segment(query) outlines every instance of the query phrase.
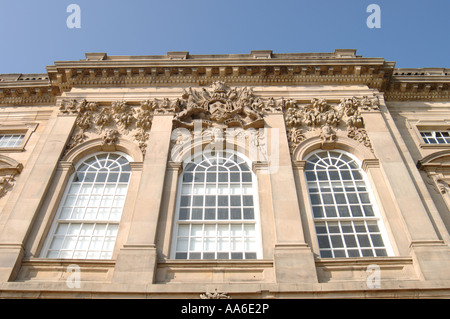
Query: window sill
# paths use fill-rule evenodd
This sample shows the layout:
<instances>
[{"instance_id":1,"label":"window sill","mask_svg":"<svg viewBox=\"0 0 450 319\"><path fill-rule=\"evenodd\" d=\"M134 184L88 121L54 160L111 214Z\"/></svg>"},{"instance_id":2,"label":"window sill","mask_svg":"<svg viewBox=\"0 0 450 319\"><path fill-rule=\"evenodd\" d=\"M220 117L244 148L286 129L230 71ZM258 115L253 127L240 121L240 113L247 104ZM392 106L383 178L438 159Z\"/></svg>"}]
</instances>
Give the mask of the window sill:
<instances>
[{"instance_id":1,"label":"window sill","mask_svg":"<svg viewBox=\"0 0 450 319\"><path fill-rule=\"evenodd\" d=\"M82 275L83 281L108 281L111 279L114 269L116 261L114 260L86 259L58 259L36 258L27 258L22 260L21 269L20 268L16 281L27 281L31 280L36 281L65 281L74 271L74 266L78 266Z\"/></svg>"},{"instance_id":2,"label":"window sill","mask_svg":"<svg viewBox=\"0 0 450 319\"><path fill-rule=\"evenodd\" d=\"M157 266L156 279L156 283L223 283L238 282L255 283L274 282L275 279L273 270L274 264L273 260L263 260L258 260L169 260L159 261Z\"/></svg>"},{"instance_id":3,"label":"window sill","mask_svg":"<svg viewBox=\"0 0 450 319\"><path fill-rule=\"evenodd\" d=\"M417 280L417 274L414 268L412 257L403 257L393 256L391 257L368 257L346 258L317 258L315 262L317 271L318 279L320 283L333 282L364 281L378 270L381 280Z\"/></svg>"},{"instance_id":4,"label":"window sill","mask_svg":"<svg viewBox=\"0 0 450 319\"><path fill-rule=\"evenodd\" d=\"M359 257L337 258L322 258L318 257L315 262L316 262L316 266L341 266L345 265L356 266L363 266L373 264L394 265L399 264L403 265L404 264L412 264L413 261L411 257L385 256L387 257Z\"/></svg>"},{"instance_id":5,"label":"window sill","mask_svg":"<svg viewBox=\"0 0 450 319\"><path fill-rule=\"evenodd\" d=\"M192 267L208 267L212 268L217 267L227 267L231 268L236 267L246 267L244 266L252 267L256 266L273 267L273 260L256 259L238 260L212 260L182 259L171 259L169 260L158 260L158 266L167 267L181 267L185 266Z\"/></svg>"},{"instance_id":6,"label":"window sill","mask_svg":"<svg viewBox=\"0 0 450 319\"><path fill-rule=\"evenodd\" d=\"M423 143L419 145L420 148L425 149L450 149L450 144L425 144Z\"/></svg>"},{"instance_id":7,"label":"window sill","mask_svg":"<svg viewBox=\"0 0 450 319\"><path fill-rule=\"evenodd\" d=\"M21 147L0 147L0 152L23 152L25 151L25 147L23 146Z\"/></svg>"}]
</instances>

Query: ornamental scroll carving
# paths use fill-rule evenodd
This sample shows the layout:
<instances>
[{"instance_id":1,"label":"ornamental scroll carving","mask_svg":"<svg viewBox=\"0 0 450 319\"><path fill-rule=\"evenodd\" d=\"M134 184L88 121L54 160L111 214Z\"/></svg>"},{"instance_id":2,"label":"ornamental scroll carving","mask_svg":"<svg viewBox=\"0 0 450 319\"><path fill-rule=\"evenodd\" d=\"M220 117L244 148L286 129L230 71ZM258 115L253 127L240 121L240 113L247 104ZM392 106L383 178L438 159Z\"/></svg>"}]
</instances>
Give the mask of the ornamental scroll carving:
<instances>
[{"instance_id":1,"label":"ornamental scroll carving","mask_svg":"<svg viewBox=\"0 0 450 319\"><path fill-rule=\"evenodd\" d=\"M373 152L373 148L368 135L364 127L364 120L360 111L370 111L379 109L379 102L377 97L369 97L365 96L361 98L354 97L341 99L339 103L330 104L326 99L320 98L313 98L309 104L303 105L291 102L284 110L287 132L287 136L291 152L304 140L309 136L320 136L323 149L332 149L339 132L346 131L346 136L359 142L366 146Z\"/></svg>"}]
</instances>

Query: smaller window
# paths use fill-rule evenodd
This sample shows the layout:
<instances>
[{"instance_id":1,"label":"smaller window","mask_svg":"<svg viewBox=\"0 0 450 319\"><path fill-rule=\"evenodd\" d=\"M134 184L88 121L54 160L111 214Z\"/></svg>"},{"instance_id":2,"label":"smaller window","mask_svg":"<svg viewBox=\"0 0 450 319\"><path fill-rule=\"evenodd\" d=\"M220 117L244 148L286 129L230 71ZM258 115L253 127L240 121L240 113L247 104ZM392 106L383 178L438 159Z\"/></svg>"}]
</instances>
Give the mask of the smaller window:
<instances>
[{"instance_id":1,"label":"smaller window","mask_svg":"<svg viewBox=\"0 0 450 319\"><path fill-rule=\"evenodd\" d=\"M0 123L0 152L20 152L25 151L25 147L32 133L37 129L38 123L32 123L10 124L4 124Z\"/></svg>"},{"instance_id":2,"label":"smaller window","mask_svg":"<svg viewBox=\"0 0 450 319\"><path fill-rule=\"evenodd\" d=\"M25 136L25 134L0 134L0 148L14 148L19 147L22 143Z\"/></svg>"},{"instance_id":3,"label":"smaller window","mask_svg":"<svg viewBox=\"0 0 450 319\"><path fill-rule=\"evenodd\" d=\"M450 131L421 131L420 133L423 139L426 144L450 144Z\"/></svg>"}]
</instances>

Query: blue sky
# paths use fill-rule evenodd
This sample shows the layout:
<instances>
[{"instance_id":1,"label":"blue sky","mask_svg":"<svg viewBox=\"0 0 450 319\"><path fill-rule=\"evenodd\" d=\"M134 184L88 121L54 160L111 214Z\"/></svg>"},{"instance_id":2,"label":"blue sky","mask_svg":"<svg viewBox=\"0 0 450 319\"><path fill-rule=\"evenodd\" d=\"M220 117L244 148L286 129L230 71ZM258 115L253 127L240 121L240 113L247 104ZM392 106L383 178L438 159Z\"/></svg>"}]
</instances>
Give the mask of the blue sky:
<instances>
[{"instance_id":1,"label":"blue sky","mask_svg":"<svg viewBox=\"0 0 450 319\"><path fill-rule=\"evenodd\" d=\"M397 67L450 67L450 0L444 0L293 0L220 0L173 0L159 1L129 0L125 1L103 0L0 0L0 73L44 73L46 65L52 65L54 61L83 59L85 52L105 52L109 55L163 55L170 51L188 51L192 54L221 54L248 53L252 50L271 50L275 53L314 52L334 52L335 48L357 49L357 54L366 57L382 57L389 61L395 61ZM381 7L381 29L371 29L367 27L367 6L373 3ZM66 21L70 14L65 11L71 3L79 5L81 12L81 29L68 29Z\"/></svg>"}]
</instances>

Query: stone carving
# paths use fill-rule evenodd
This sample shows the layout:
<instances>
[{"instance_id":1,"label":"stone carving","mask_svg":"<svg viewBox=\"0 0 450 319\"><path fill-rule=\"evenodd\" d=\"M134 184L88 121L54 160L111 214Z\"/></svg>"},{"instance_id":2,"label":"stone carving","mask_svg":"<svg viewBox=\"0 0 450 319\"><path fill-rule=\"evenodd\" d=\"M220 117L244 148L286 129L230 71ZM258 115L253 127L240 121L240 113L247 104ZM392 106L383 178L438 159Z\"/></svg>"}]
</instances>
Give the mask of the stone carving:
<instances>
[{"instance_id":1,"label":"stone carving","mask_svg":"<svg viewBox=\"0 0 450 319\"><path fill-rule=\"evenodd\" d=\"M281 112L283 109L283 107L281 103L280 104L276 102L273 98L272 96L267 103L266 108L265 106L265 111L268 112L272 112L270 113L277 112ZM282 101L284 102L284 98Z\"/></svg>"},{"instance_id":2,"label":"stone carving","mask_svg":"<svg viewBox=\"0 0 450 319\"><path fill-rule=\"evenodd\" d=\"M377 96L369 97L364 95L360 101L360 106L362 110L379 110L379 100Z\"/></svg>"},{"instance_id":3,"label":"stone carving","mask_svg":"<svg viewBox=\"0 0 450 319\"><path fill-rule=\"evenodd\" d=\"M373 152L373 150L371 142L365 129L361 128L353 127L349 127L347 132L347 136L361 143L367 147Z\"/></svg>"},{"instance_id":4,"label":"stone carving","mask_svg":"<svg viewBox=\"0 0 450 319\"><path fill-rule=\"evenodd\" d=\"M178 112L182 102L181 101L180 99L176 99L173 103L167 98L165 98L160 102L156 100L153 102L155 106L154 110L156 114L157 113L162 114L173 113Z\"/></svg>"},{"instance_id":5,"label":"stone carving","mask_svg":"<svg viewBox=\"0 0 450 319\"><path fill-rule=\"evenodd\" d=\"M117 130L113 129L108 129L104 134L102 137L102 145L107 145L109 146L117 144L118 140L118 138L120 134Z\"/></svg>"},{"instance_id":6,"label":"stone carving","mask_svg":"<svg viewBox=\"0 0 450 319\"><path fill-rule=\"evenodd\" d=\"M264 161L268 159L267 152L267 144L265 132L263 128L257 129L245 129L241 127L233 127L224 129L217 127L207 127L200 130L188 130L185 128L177 128L172 132L171 141L171 154L172 158L176 158L180 152L190 151L194 144L197 145L207 145L209 150L223 150L232 145L239 147L245 146L249 156L253 160Z\"/></svg>"},{"instance_id":7,"label":"stone carving","mask_svg":"<svg viewBox=\"0 0 450 319\"><path fill-rule=\"evenodd\" d=\"M137 142L138 140L139 146L139 147L143 155L145 156L146 152L147 145L146 141L147 141L149 137L149 133L148 133L144 130L142 130L140 131L134 135L134 136Z\"/></svg>"},{"instance_id":8,"label":"stone carving","mask_svg":"<svg viewBox=\"0 0 450 319\"><path fill-rule=\"evenodd\" d=\"M439 178L436 181L438 189L441 194L445 194L447 189L448 187L449 189L450 185L446 180Z\"/></svg>"},{"instance_id":9,"label":"stone carving","mask_svg":"<svg viewBox=\"0 0 450 319\"><path fill-rule=\"evenodd\" d=\"M20 174L23 168L22 164L6 156L0 155L0 199L6 195L14 186L15 178L16 175Z\"/></svg>"},{"instance_id":10,"label":"stone carving","mask_svg":"<svg viewBox=\"0 0 450 319\"><path fill-rule=\"evenodd\" d=\"M340 106L342 109L347 118L347 126L360 128L364 126L363 120L360 114L359 109L360 102L354 97L352 98L347 98L341 99L341 102Z\"/></svg>"},{"instance_id":11,"label":"stone carving","mask_svg":"<svg viewBox=\"0 0 450 319\"><path fill-rule=\"evenodd\" d=\"M203 299L231 299L231 297L226 293L222 293L217 291L217 289L215 289L215 292L209 293L207 292L203 294L200 294L200 298Z\"/></svg>"},{"instance_id":12,"label":"stone carving","mask_svg":"<svg viewBox=\"0 0 450 319\"><path fill-rule=\"evenodd\" d=\"M333 130L330 125L326 124L322 126L320 135L322 142L322 147L325 149L330 149L334 148L334 146L336 138L336 134Z\"/></svg>"},{"instance_id":13,"label":"stone carving","mask_svg":"<svg viewBox=\"0 0 450 319\"><path fill-rule=\"evenodd\" d=\"M76 146L76 145L80 144L86 140L87 138L87 136L85 135L83 130L80 131L72 135L71 139L67 146L67 150L69 150Z\"/></svg>"},{"instance_id":14,"label":"stone carving","mask_svg":"<svg viewBox=\"0 0 450 319\"><path fill-rule=\"evenodd\" d=\"M265 99L255 96L252 89L247 87L239 88L230 88L224 82L216 81L207 88L195 89L191 88L185 89L181 97L171 100L167 98L141 101L138 105L125 101L116 101L106 106L84 100L69 99L61 101L59 109L61 114L70 115L77 115L75 130L67 147L67 151L90 138L98 137L105 138L104 143L110 144L115 141L108 130L115 129L122 138L130 137L137 141L144 155L147 146L148 132L151 128L154 114L169 114L174 113L174 128L186 128L192 131L197 123L201 124L201 128L215 127L224 130L230 128L239 128L244 129L253 128L257 129L265 127L263 117L270 112L284 113L286 123L288 140L291 151L309 135L314 134L321 136L323 142L328 145L336 139L343 127L347 128L347 136L356 140L371 148L370 141L364 128L364 123L360 110L370 111L379 109L379 102L377 97L347 98L342 99L339 104L331 104L324 98L313 98L309 104L301 105L291 99L279 99L271 98Z\"/></svg>"},{"instance_id":15,"label":"stone carving","mask_svg":"<svg viewBox=\"0 0 450 319\"><path fill-rule=\"evenodd\" d=\"M148 110L142 109L142 108L138 110L137 110L136 114L137 116L137 120L136 124L137 128L142 129L140 130L146 131L150 129L151 128L152 120L153 117L151 112Z\"/></svg>"},{"instance_id":16,"label":"stone carving","mask_svg":"<svg viewBox=\"0 0 450 319\"><path fill-rule=\"evenodd\" d=\"M65 100L61 102L60 110L61 114L66 114L77 115L74 132L66 148L66 152L85 141L94 138L101 138L103 146L109 146L117 144L119 136L129 136L137 141L142 152L145 156L146 142L151 125L155 105L146 101L142 101L140 109L136 109L126 101L116 101L107 106L101 106L96 102L88 102L85 100L73 100Z\"/></svg>"},{"instance_id":17,"label":"stone carving","mask_svg":"<svg viewBox=\"0 0 450 319\"><path fill-rule=\"evenodd\" d=\"M113 102L111 108L114 118L120 126L121 126L126 130L136 119L134 115L135 114L135 110L129 105L128 105L126 101L116 101L118 102Z\"/></svg>"},{"instance_id":18,"label":"stone carving","mask_svg":"<svg viewBox=\"0 0 450 319\"><path fill-rule=\"evenodd\" d=\"M212 84L209 89L195 90L191 88L185 90L182 96L182 100L178 100L178 106L180 111L175 117L174 122L177 127L185 127L191 129L193 128L195 120L202 120L204 126L215 126L223 128L229 127L258 128L263 126L263 115L261 111L261 105L256 100L251 89L245 87L241 89L230 88L223 82L217 81Z\"/></svg>"},{"instance_id":19,"label":"stone carving","mask_svg":"<svg viewBox=\"0 0 450 319\"><path fill-rule=\"evenodd\" d=\"M68 100L63 100L60 105L59 109L62 114L75 114L78 112L77 107L78 103L81 103L77 100L75 99L72 99Z\"/></svg>"},{"instance_id":20,"label":"stone carving","mask_svg":"<svg viewBox=\"0 0 450 319\"><path fill-rule=\"evenodd\" d=\"M305 135L303 132L303 130L295 127L291 127L288 131L287 133L288 141L290 149L292 149L292 147L297 145L305 139L306 139Z\"/></svg>"},{"instance_id":21,"label":"stone carving","mask_svg":"<svg viewBox=\"0 0 450 319\"><path fill-rule=\"evenodd\" d=\"M379 101L377 97L370 98L366 96L362 98L353 97L341 99L339 104L329 104L326 99L320 98L313 98L310 103L302 106L292 101L284 102L284 111L287 130L287 136L290 148L292 152L298 144L306 138L306 135L320 135L323 147L330 148L334 148L334 143L338 135L336 132L347 129L347 136L362 143L373 151L368 135L364 128L364 121L359 110L378 110Z\"/></svg>"},{"instance_id":22,"label":"stone carving","mask_svg":"<svg viewBox=\"0 0 450 319\"><path fill-rule=\"evenodd\" d=\"M11 176L1 176L0 179L0 198L4 197L7 193L8 191L12 189L13 186L12 181L14 181L14 175L9 175Z\"/></svg>"},{"instance_id":23,"label":"stone carving","mask_svg":"<svg viewBox=\"0 0 450 319\"><path fill-rule=\"evenodd\" d=\"M99 126L102 131L106 126L107 126L111 124L114 119L113 116L112 111L110 107L105 107L101 109L95 120L95 124Z\"/></svg>"}]
</instances>

